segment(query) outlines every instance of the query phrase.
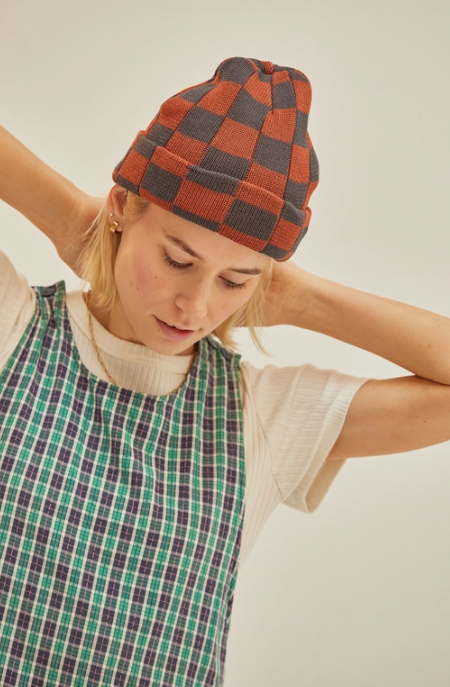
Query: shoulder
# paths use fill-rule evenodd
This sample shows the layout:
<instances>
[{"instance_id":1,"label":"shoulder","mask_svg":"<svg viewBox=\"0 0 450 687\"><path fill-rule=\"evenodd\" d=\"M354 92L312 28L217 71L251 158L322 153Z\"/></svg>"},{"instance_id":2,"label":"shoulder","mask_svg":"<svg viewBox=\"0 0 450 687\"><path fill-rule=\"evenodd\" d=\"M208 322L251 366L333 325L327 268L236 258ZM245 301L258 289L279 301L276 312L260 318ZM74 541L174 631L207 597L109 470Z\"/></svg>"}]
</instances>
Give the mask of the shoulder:
<instances>
[{"instance_id":1,"label":"shoulder","mask_svg":"<svg viewBox=\"0 0 450 687\"><path fill-rule=\"evenodd\" d=\"M278 367L274 365L268 365L260 369L255 367L250 362L243 361L240 366L241 380L245 405L264 427L266 432L270 434L272 427L278 437L280 432L293 423L298 427L305 424L316 425L329 415L330 408L340 409L341 413L345 413L355 393L367 379L343 373L333 369L322 369L308 363L297 366Z\"/></svg>"},{"instance_id":2,"label":"shoulder","mask_svg":"<svg viewBox=\"0 0 450 687\"><path fill-rule=\"evenodd\" d=\"M247 362L242 362L240 366L248 444L255 455L257 464L264 453L268 455L271 472L281 496L281 500L294 508L307 512L315 511L341 466L337 461L324 469L325 460L338 436L353 396L366 379L346 374L333 369L322 369L308 363L299 366L279 367L271 364L259 369Z\"/></svg>"},{"instance_id":3,"label":"shoulder","mask_svg":"<svg viewBox=\"0 0 450 687\"><path fill-rule=\"evenodd\" d=\"M242 361L240 367L242 378L247 391L264 395L269 392L273 398L272 394L277 392L281 394L301 390L307 394L321 392L326 386L330 391L360 378L331 369L323 369L308 363L296 366L280 367L270 364L261 368L257 368L247 361Z\"/></svg>"},{"instance_id":4,"label":"shoulder","mask_svg":"<svg viewBox=\"0 0 450 687\"><path fill-rule=\"evenodd\" d=\"M1 250L0 252L0 371L4 366L6 361L25 330L34 312L36 301L36 295L34 291L29 285L26 277L18 273L11 261Z\"/></svg>"}]
</instances>

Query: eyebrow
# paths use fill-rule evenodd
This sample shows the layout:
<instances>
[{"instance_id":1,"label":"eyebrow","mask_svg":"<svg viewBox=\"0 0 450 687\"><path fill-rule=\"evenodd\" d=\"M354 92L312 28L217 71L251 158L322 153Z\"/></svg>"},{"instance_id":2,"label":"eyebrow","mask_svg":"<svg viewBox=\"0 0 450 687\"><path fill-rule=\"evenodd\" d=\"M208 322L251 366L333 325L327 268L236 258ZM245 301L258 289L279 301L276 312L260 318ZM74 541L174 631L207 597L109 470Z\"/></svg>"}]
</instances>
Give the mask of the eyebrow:
<instances>
[{"instance_id":1,"label":"eyebrow","mask_svg":"<svg viewBox=\"0 0 450 687\"><path fill-rule=\"evenodd\" d=\"M179 247L185 252L204 263L205 259L197 253L191 248L182 240L176 237L172 236L163 231L168 239ZM231 267L224 270L250 275L260 275L262 272L262 270L257 268L231 268Z\"/></svg>"}]
</instances>

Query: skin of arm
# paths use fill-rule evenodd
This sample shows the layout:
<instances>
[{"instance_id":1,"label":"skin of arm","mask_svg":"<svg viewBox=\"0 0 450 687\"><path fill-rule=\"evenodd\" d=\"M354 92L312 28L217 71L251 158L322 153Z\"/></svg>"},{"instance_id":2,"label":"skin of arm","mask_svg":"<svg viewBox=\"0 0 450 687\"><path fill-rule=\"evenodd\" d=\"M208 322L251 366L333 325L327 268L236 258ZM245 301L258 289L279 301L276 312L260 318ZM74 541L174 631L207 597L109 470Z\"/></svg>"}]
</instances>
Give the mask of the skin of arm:
<instances>
[{"instance_id":1,"label":"skin of arm","mask_svg":"<svg viewBox=\"0 0 450 687\"><path fill-rule=\"evenodd\" d=\"M289 261L274 264L272 283L267 293L264 326L286 324L316 331L381 356L411 372L412 376L369 381L358 390L350 406L340 434L327 460L342 460L350 457L392 454L416 449L450 440L450 319L409 305L356 290L309 273ZM22 213L51 240L62 260L74 270L79 250L72 245L88 228L97 215L102 201L83 192L40 160L0 125L0 198Z\"/></svg>"},{"instance_id":2,"label":"skin of arm","mask_svg":"<svg viewBox=\"0 0 450 687\"><path fill-rule=\"evenodd\" d=\"M51 240L62 260L73 269L80 250L73 246L74 239L78 238L84 233L95 218L102 203L101 199L95 198L86 194L68 180L44 163L4 128L0 126L0 198L13 207L26 217L43 233Z\"/></svg>"},{"instance_id":3,"label":"skin of arm","mask_svg":"<svg viewBox=\"0 0 450 687\"><path fill-rule=\"evenodd\" d=\"M411 372L413 376L369 381L356 392L339 437L329 455L327 460L342 460L348 457L382 455L413 450L450 440L450 319L440 315L393 300L366 293L311 274L291 262L275 264L272 285L267 299L268 311L267 325L287 324L319 332L383 357Z\"/></svg>"}]
</instances>

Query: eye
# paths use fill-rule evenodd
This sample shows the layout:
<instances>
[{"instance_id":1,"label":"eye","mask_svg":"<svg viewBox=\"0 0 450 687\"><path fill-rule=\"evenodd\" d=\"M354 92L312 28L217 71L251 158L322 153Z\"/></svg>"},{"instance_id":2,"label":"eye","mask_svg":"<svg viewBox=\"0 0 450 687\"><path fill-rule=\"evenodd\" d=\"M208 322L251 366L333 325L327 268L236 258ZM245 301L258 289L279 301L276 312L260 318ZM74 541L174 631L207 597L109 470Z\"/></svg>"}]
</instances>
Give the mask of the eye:
<instances>
[{"instance_id":1,"label":"eye","mask_svg":"<svg viewBox=\"0 0 450 687\"><path fill-rule=\"evenodd\" d=\"M245 282L243 283L235 283L225 279L223 279L224 284L225 282L226 287L232 289L239 288L241 289L245 287Z\"/></svg>"},{"instance_id":2,"label":"eye","mask_svg":"<svg viewBox=\"0 0 450 687\"><path fill-rule=\"evenodd\" d=\"M180 263L175 261L164 251L164 261L172 267L176 269L185 269L193 265L191 263ZM222 278L223 283L225 284L226 288L231 289L241 289L245 287L246 282L242 283L236 283L226 279Z\"/></svg>"},{"instance_id":3,"label":"eye","mask_svg":"<svg viewBox=\"0 0 450 687\"><path fill-rule=\"evenodd\" d=\"M171 259L167 253L165 253L164 256L164 260L171 266L177 269L184 269L190 266L193 263L189 263L183 264L185 263L179 263Z\"/></svg>"}]
</instances>

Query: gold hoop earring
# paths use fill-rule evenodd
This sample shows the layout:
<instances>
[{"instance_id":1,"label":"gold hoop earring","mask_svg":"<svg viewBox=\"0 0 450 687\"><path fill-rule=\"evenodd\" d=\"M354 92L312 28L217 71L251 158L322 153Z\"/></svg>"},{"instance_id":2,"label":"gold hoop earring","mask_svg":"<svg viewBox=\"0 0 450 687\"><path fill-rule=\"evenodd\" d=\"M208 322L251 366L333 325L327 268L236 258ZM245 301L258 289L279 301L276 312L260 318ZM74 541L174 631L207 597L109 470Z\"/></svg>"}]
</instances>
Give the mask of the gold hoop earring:
<instances>
[{"instance_id":1,"label":"gold hoop earring","mask_svg":"<svg viewBox=\"0 0 450 687\"><path fill-rule=\"evenodd\" d=\"M119 225L119 223L115 221L110 225L110 227L109 228L112 233L116 233L117 228Z\"/></svg>"}]
</instances>

